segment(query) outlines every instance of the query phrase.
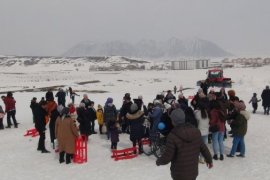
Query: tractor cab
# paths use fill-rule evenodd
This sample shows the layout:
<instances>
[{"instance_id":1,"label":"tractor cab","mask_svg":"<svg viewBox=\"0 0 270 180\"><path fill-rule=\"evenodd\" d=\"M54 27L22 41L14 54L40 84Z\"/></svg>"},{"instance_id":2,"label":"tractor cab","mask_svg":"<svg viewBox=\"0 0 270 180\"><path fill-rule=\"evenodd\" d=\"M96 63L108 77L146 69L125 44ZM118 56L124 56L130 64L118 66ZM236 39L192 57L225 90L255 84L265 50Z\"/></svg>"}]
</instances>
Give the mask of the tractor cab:
<instances>
[{"instance_id":1,"label":"tractor cab","mask_svg":"<svg viewBox=\"0 0 270 180\"><path fill-rule=\"evenodd\" d=\"M223 78L223 71L219 69L213 69L215 70L210 70L207 72L208 76L208 79L218 79Z\"/></svg>"}]
</instances>

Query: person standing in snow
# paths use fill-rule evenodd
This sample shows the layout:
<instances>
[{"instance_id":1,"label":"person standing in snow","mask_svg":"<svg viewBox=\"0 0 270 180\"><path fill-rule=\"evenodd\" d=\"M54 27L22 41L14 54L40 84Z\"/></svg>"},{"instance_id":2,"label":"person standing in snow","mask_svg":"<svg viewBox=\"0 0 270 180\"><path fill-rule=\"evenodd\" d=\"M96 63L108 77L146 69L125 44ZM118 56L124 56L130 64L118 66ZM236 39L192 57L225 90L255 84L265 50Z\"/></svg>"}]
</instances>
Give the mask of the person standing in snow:
<instances>
[{"instance_id":1,"label":"person standing in snow","mask_svg":"<svg viewBox=\"0 0 270 180\"><path fill-rule=\"evenodd\" d=\"M258 100L257 95L256 93L253 93L253 95L250 101L248 102L251 103L252 103L253 110L253 114L254 112L255 114L258 107L258 102L262 101L260 100L262 99Z\"/></svg>"},{"instance_id":2,"label":"person standing in snow","mask_svg":"<svg viewBox=\"0 0 270 180\"><path fill-rule=\"evenodd\" d=\"M78 136L79 136L78 131L78 130L74 121L70 116L69 113L69 108L64 108L60 114L61 114L61 116L57 118L55 126L55 134L58 141L59 153L60 151L59 158L59 162L62 163L65 161L67 165L68 164L71 163L71 158L75 152L75 141ZM66 158L65 156L66 154Z\"/></svg>"},{"instance_id":3,"label":"person standing in snow","mask_svg":"<svg viewBox=\"0 0 270 180\"><path fill-rule=\"evenodd\" d=\"M270 105L270 91L269 86L266 86L266 87L263 91L261 95L262 100L262 104L264 108L264 114L265 114L269 115Z\"/></svg>"},{"instance_id":4,"label":"person standing in snow","mask_svg":"<svg viewBox=\"0 0 270 180\"><path fill-rule=\"evenodd\" d=\"M81 96L79 95L76 93L74 92L76 91L72 91L70 95L72 102L72 104L75 104L75 96Z\"/></svg>"},{"instance_id":5,"label":"person standing in snow","mask_svg":"<svg viewBox=\"0 0 270 180\"><path fill-rule=\"evenodd\" d=\"M88 140L88 138L91 133L91 128L90 119L86 116L88 116L88 110L86 108L84 103L80 103L79 108L78 106L76 110L77 112L77 120L79 123L79 128L81 135L85 135L87 138Z\"/></svg>"},{"instance_id":6,"label":"person standing in snow","mask_svg":"<svg viewBox=\"0 0 270 180\"><path fill-rule=\"evenodd\" d=\"M58 105L61 105L65 107L66 99L66 94L62 88L59 88L59 90L56 94L55 97L59 98L58 99Z\"/></svg>"},{"instance_id":7,"label":"person standing in snow","mask_svg":"<svg viewBox=\"0 0 270 180\"><path fill-rule=\"evenodd\" d=\"M43 153L50 153L45 147L45 140L46 122L45 118L47 115L47 110L46 112L47 106L47 102L45 101L41 101L39 105L34 111L35 123L35 127L39 133L39 139L38 146L37 150L42 152Z\"/></svg>"},{"instance_id":8,"label":"person standing in snow","mask_svg":"<svg viewBox=\"0 0 270 180\"><path fill-rule=\"evenodd\" d=\"M175 86L174 86L174 93L175 95L177 91L177 87Z\"/></svg>"},{"instance_id":9,"label":"person standing in snow","mask_svg":"<svg viewBox=\"0 0 270 180\"><path fill-rule=\"evenodd\" d=\"M97 108L96 115L99 126L99 130L100 134L103 134L102 129L104 122L104 115L102 106L99 104Z\"/></svg>"},{"instance_id":10,"label":"person standing in snow","mask_svg":"<svg viewBox=\"0 0 270 180\"><path fill-rule=\"evenodd\" d=\"M129 122L127 120L126 115L130 110L131 104L132 106L131 98L129 93L126 93L123 98L123 102L122 106L120 110L120 116L122 127L122 132L125 133L129 133L129 124L128 124Z\"/></svg>"},{"instance_id":11,"label":"person standing in snow","mask_svg":"<svg viewBox=\"0 0 270 180\"><path fill-rule=\"evenodd\" d=\"M3 120L3 119L5 115L4 111L3 110L1 104L0 107L0 130L4 129Z\"/></svg>"},{"instance_id":12,"label":"person standing in snow","mask_svg":"<svg viewBox=\"0 0 270 180\"><path fill-rule=\"evenodd\" d=\"M90 106L91 100L89 99L87 94L83 94L83 100L82 98L81 103L84 103L86 108L88 108Z\"/></svg>"},{"instance_id":13,"label":"person standing in snow","mask_svg":"<svg viewBox=\"0 0 270 180\"><path fill-rule=\"evenodd\" d=\"M110 98L107 98L104 108L104 122L106 123L107 131L107 137L109 141L110 137L109 125L111 121L114 122L117 120L117 115L118 115L115 105L113 103L113 99L109 97Z\"/></svg>"},{"instance_id":14,"label":"person standing in snow","mask_svg":"<svg viewBox=\"0 0 270 180\"><path fill-rule=\"evenodd\" d=\"M142 148L142 144L141 140L144 136L144 130L145 130L143 125L144 121L144 112L139 109L136 103L133 103L130 108L129 114L128 112L126 116L126 117L129 122L130 126L130 140L132 141L133 145L133 147L136 147L137 142L138 143L139 149L139 154L142 154L143 152ZM137 153L135 150L134 153Z\"/></svg>"},{"instance_id":15,"label":"person standing in snow","mask_svg":"<svg viewBox=\"0 0 270 180\"><path fill-rule=\"evenodd\" d=\"M96 115L96 111L94 107L94 102L92 101L91 100L90 104L87 109L88 111L89 118L91 123L91 134L97 134L97 132L95 132L95 120L97 119Z\"/></svg>"},{"instance_id":16,"label":"person standing in snow","mask_svg":"<svg viewBox=\"0 0 270 180\"><path fill-rule=\"evenodd\" d=\"M15 106L16 102L13 96L12 92L7 92L7 96L2 96L2 99L5 105L5 111L7 114L7 124L6 128L11 128L11 118L12 118L14 125L15 128L18 128L18 124L15 116L16 114L16 108Z\"/></svg>"},{"instance_id":17,"label":"person standing in snow","mask_svg":"<svg viewBox=\"0 0 270 180\"><path fill-rule=\"evenodd\" d=\"M211 104L212 108L210 112L210 129L209 127L210 132L212 132L212 142L214 154L213 159L217 160L220 159L221 161L224 160L224 147L223 140L224 142L225 125L224 121L221 116L223 115L220 105L217 100L213 100ZM218 153L220 153L220 158L218 158Z\"/></svg>"},{"instance_id":18,"label":"person standing in snow","mask_svg":"<svg viewBox=\"0 0 270 180\"><path fill-rule=\"evenodd\" d=\"M48 89L48 90L45 95L46 101L53 101L54 100L54 96L52 90L53 89Z\"/></svg>"},{"instance_id":19,"label":"person standing in snow","mask_svg":"<svg viewBox=\"0 0 270 180\"><path fill-rule=\"evenodd\" d=\"M165 165L171 162L171 176L173 180L195 180L198 175L198 166L199 154L202 153L209 168L213 167L211 155L207 147L201 138L201 134L199 130L193 126L185 122L185 115L183 111L179 108L172 111L170 117L174 126L170 133L167 137L166 142L166 146L165 151L160 158L157 159L156 164L157 166L161 165Z\"/></svg>"},{"instance_id":20,"label":"person standing in snow","mask_svg":"<svg viewBox=\"0 0 270 180\"><path fill-rule=\"evenodd\" d=\"M198 123L198 129L200 130L203 142L206 144L208 144L209 127L209 116L207 110L207 108L201 104L199 104L198 107L198 109L194 111L195 117ZM200 158L199 162L201 163L204 163L204 160L202 156L200 154Z\"/></svg>"},{"instance_id":21,"label":"person standing in snow","mask_svg":"<svg viewBox=\"0 0 270 180\"><path fill-rule=\"evenodd\" d=\"M33 97L32 101L31 99L30 107L32 111L33 117L33 123L35 123L35 119L34 114L35 109L38 107L37 98L35 97Z\"/></svg>"},{"instance_id":22,"label":"person standing in snow","mask_svg":"<svg viewBox=\"0 0 270 180\"><path fill-rule=\"evenodd\" d=\"M234 157L235 154L239 145L240 149L240 154L235 156L241 157L245 157L245 147L244 136L246 135L247 131L247 121L249 120L250 116L249 111L248 113L245 109L246 107L243 101L237 101L235 102L234 103L234 117L232 122L230 123L234 126L233 131L233 143L230 154L227 155L227 157Z\"/></svg>"}]
</instances>

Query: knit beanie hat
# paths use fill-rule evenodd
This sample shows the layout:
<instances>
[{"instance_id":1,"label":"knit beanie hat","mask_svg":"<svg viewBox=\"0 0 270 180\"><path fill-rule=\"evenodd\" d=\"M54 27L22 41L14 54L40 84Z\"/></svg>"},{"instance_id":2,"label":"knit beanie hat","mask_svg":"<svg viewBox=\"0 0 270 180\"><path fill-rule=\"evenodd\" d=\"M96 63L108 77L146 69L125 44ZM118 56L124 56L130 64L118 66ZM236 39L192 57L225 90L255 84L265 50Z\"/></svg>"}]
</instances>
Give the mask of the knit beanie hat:
<instances>
[{"instance_id":1,"label":"knit beanie hat","mask_svg":"<svg viewBox=\"0 0 270 180\"><path fill-rule=\"evenodd\" d=\"M133 113L137 112L138 111L138 107L136 103L133 103L130 108L130 112Z\"/></svg>"},{"instance_id":2,"label":"knit beanie hat","mask_svg":"<svg viewBox=\"0 0 270 180\"><path fill-rule=\"evenodd\" d=\"M185 115L184 111L179 108L178 108L174 110L173 110L170 116L171 120L172 120L172 124L175 126L177 126L181 124L184 124L185 122Z\"/></svg>"},{"instance_id":3,"label":"knit beanie hat","mask_svg":"<svg viewBox=\"0 0 270 180\"><path fill-rule=\"evenodd\" d=\"M107 98L106 104L113 103L113 99L109 97L110 98Z\"/></svg>"}]
</instances>

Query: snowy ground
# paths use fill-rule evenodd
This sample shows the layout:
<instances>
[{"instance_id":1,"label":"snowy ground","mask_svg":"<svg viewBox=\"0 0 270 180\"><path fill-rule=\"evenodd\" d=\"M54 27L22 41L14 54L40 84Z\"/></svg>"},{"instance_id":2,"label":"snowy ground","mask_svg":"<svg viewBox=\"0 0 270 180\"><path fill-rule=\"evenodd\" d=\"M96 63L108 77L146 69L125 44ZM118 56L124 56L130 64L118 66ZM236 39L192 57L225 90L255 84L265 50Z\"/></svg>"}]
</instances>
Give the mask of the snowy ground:
<instances>
[{"instance_id":1,"label":"snowy ground","mask_svg":"<svg viewBox=\"0 0 270 180\"><path fill-rule=\"evenodd\" d=\"M170 180L170 174L169 165L157 167L155 164L155 158L143 155L131 160L117 161L111 160L110 143L104 136L96 135L92 135L88 144L88 162L82 165L74 164L69 165L63 164L59 165L57 154L53 153L47 154L42 154L36 150L38 138L31 138L22 136L26 130L33 127L31 111L29 107L31 98L35 96L39 99L46 94L44 92L22 92L13 94L17 102L17 118L20 124L18 129L11 128L0 131L0 160L1 180L14 179L80 179L107 180L105 179L134 180L142 179L147 180ZM43 87L55 85L59 85L72 86L82 96L84 90L105 90L109 93L97 94L88 94L90 99L95 101L96 105L105 103L107 97L113 97L116 107L119 108L121 104L121 100L125 92L130 92L132 97L135 98L139 95L143 95L145 103L152 101L156 94L164 90L172 89L174 85L193 88L184 92L185 96L193 95L198 90L195 86L197 80L205 78L205 70L175 71L149 71L103 72L87 72L89 71L76 72L70 71L66 72L29 71L22 74L3 74L0 69L1 91L12 90L19 90L26 86L31 87ZM270 176L269 167L270 158L269 153L270 149L269 145L269 138L270 116L266 116L262 114L262 107L259 106L258 113L252 116L249 122L248 132L245 139L247 152L244 159L236 157L232 159L225 158L224 162L218 161L214 161L214 168L209 171L205 165L199 165L199 180L220 179L251 179L268 180ZM238 96L247 103L251 97L253 92L257 92L259 97L266 84L270 84L269 74L270 66L253 69L252 68L242 69L226 69L224 75L232 78L235 82L232 88L236 90ZM123 148L132 147L127 135L120 135L119 149ZM100 83L81 85L76 84L76 82L87 81L100 80ZM225 153L228 153L231 147L231 137L225 141ZM46 147L51 150L49 139L49 134L47 131ZM20 69L17 69L12 72L21 73ZM78 103L81 97L76 97L76 103ZM251 111L251 105L247 104L248 110ZM6 117L3 122L6 124Z\"/></svg>"}]
</instances>

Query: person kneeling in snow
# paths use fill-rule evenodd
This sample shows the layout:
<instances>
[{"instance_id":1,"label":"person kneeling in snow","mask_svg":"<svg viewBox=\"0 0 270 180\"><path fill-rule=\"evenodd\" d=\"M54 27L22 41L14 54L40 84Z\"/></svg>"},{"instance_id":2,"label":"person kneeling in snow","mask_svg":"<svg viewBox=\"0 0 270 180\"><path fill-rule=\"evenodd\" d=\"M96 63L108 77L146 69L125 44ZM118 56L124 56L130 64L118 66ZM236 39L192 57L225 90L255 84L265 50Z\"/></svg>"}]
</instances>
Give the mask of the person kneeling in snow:
<instances>
[{"instance_id":1,"label":"person kneeling in snow","mask_svg":"<svg viewBox=\"0 0 270 180\"><path fill-rule=\"evenodd\" d=\"M204 157L208 167L212 168L213 164L212 163L212 158L210 153L207 147L201 138L201 134L199 130L190 124L185 123L185 113L180 109L176 109L172 111L170 116L174 127L170 133L167 137L166 142L166 146L165 151L162 155L156 162L157 166L161 165L165 165L171 162L171 175L173 180L195 180L198 175L198 163L200 151Z\"/></svg>"}]
</instances>

